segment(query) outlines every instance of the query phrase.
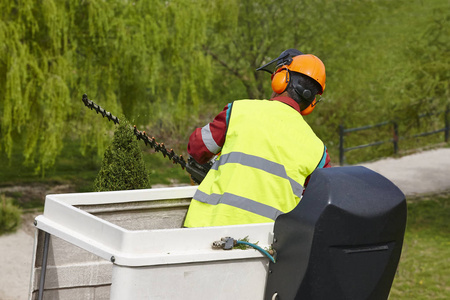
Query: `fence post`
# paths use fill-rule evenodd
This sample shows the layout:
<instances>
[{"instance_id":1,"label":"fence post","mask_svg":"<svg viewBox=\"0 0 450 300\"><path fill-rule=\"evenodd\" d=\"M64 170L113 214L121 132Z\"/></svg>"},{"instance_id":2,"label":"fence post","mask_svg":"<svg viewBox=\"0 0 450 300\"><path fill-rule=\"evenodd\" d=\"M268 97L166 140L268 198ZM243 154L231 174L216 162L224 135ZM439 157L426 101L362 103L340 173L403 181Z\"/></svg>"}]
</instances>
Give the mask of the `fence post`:
<instances>
[{"instance_id":1,"label":"fence post","mask_svg":"<svg viewBox=\"0 0 450 300\"><path fill-rule=\"evenodd\" d=\"M340 145L339 143L339 157L340 165L343 166L344 162L344 133L345 129L343 125L341 125L343 124L339 125Z\"/></svg>"},{"instance_id":2,"label":"fence post","mask_svg":"<svg viewBox=\"0 0 450 300\"><path fill-rule=\"evenodd\" d=\"M445 142L448 142L449 140L450 123L449 118L450 109L450 105L447 105L444 117L445 121Z\"/></svg>"},{"instance_id":3,"label":"fence post","mask_svg":"<svg viewBox=\"0 0 450 300\"><path fill-rule=\"evenodd\" d=\"M398 126L397 122L393 121L393 138L394 154L397 154L398 152L398 143L399 139L398 132Z\"/></svg>"}]
</instances>

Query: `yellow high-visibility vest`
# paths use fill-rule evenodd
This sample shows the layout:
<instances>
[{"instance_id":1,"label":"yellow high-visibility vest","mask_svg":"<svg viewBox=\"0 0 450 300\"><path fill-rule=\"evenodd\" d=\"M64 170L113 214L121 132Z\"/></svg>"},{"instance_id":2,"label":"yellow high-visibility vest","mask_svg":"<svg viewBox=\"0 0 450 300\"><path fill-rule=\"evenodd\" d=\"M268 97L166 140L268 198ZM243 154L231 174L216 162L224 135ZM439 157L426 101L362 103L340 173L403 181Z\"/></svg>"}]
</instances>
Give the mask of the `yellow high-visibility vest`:
<instances>
[{"instance_id":1,"label":"yellow high-visibility vest","mask_svg":"<svg viewBox=\"0 0 450 300\"><path fill-rule=\"evenodd\" d=\"M279 214L290 212L300 201L305 180L316 168L324 165L326 156L326 149L323 143L304 120L300 113L291 107L279 101L261 100L241 100L233 102L225 142L219 158L208 173L195 194L189 208L184 225L188 227L200 227L273 222Z\"/></svg>"}]
</instances>

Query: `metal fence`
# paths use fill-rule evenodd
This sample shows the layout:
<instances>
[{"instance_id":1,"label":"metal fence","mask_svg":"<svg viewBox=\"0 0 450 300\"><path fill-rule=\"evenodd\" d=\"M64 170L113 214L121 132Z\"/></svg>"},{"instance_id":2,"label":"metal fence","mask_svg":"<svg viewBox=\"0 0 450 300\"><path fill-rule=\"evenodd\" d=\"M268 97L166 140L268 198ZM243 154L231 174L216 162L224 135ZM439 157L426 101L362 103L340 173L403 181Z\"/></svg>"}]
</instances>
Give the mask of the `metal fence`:
<instances>
[{"instance_id":1,"label":"metal fence","mask_svg":"<svg viewBox=\"0 0 450 300\"><path fill-rule=\"evenodd\" d=\"M349 151L375 146L381 145L387 143L392 143L393 149L394 154L397 154L399 150L399 141L404 139L422 137L444 132L444 138L445 142L449 141L450 122L449 118L450 110L448 106L445 111L443 111L431 114L423 114L418 116L419 119L433 115L438 115L444 112L444 127L431 131L422 132L414 135L408 136L399 137L398 122L396 121L387 121L377 124L354 128L346 128L341 124L339 127L340 142L339 145L339 157L340 165L344 165L345 161L345 153ZM350 147L345 147L345 135L354 132L377 128L380 127L384 127L385 126L392 126L392 138L385 140L373 142L366 144L358 145Z\"/></svg>"}]
</instances>

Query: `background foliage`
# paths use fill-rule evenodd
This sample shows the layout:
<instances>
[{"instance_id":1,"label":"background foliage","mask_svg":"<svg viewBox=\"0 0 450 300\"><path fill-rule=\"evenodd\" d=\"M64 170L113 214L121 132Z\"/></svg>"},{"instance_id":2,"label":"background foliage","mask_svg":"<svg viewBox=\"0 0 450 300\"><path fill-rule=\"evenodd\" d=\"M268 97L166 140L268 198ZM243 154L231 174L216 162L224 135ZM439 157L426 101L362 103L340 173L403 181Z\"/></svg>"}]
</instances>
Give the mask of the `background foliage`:
<instances>
[{"instance_id":1,"label":"background foliage","mask_svg":"<svg viewBox=\"0 0 450 300\"><path fill-rule=\"evenodd\" d=\"M337 158L337 126L342 123L347 127L359 126L400 117L407 131L418 127L417 113L439 110L449 101L449 2L444 0L423 1L353 0L255 1L233 0L196 1L174 0L169 1L151 0L141 1L17 0L0 2L0 152L10 164L18 151L21 156L20 160L43 176L63 159L65 147L75 139L79 153L86 157L102 157L110 137L111 125L84 108L80 100L83 93L108 110L118 114L123 113L132 122L178 150L184 151L188 136L194 127L203 125L230 101L245 98L268 98L271 92L269 74L253 71L286 49L294 47L306 53L314 53L322 59L327 67L327 88L324 95L325 101L307 120L327 145L332 156ZM372 157L360 154L359 160Z\"/></svg>"}]
</instances>

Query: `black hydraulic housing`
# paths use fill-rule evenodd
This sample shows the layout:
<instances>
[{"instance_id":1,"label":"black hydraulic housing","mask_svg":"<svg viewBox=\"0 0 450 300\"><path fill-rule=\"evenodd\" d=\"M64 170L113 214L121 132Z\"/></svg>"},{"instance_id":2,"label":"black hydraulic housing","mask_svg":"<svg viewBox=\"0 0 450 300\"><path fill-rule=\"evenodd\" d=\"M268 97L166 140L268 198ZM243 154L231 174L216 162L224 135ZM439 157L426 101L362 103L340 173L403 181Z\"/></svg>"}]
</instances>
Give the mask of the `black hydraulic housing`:
<instances>
[{"instance_id":1,"label":"black hydraulic housing","mask_svg":"<svg viewBox=\"0 0 450 300\"><path fill-rule=\"evenodd\" d=\"M407 207L404 194L390 181L381 175L364 167L352 166L318 169L313 173L303 198L295 209L288 213L280 215L276 220L274 226L274 239L273 248L276 253L276 263L270 262L264 300L323 299L387 299L390 291L401 253L407 217Z\"/></svg>"}]
</instances>

